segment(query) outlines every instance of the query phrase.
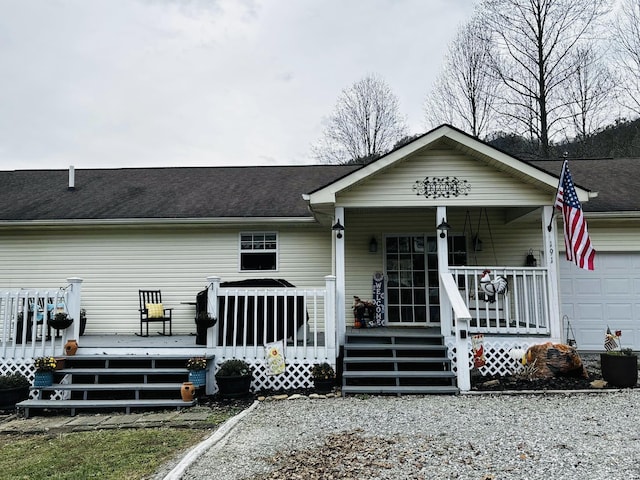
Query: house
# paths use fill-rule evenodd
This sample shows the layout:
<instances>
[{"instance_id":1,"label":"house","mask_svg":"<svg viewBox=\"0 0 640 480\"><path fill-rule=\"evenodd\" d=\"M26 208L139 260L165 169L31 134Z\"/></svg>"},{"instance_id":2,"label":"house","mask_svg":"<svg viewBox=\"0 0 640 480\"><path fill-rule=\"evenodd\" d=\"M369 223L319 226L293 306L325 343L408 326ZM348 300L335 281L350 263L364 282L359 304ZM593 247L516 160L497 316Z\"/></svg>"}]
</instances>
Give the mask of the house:
<instances>
[{"instance_id":1,"label":"house","mask_svg":"<svg viewBox=\"0 0 640 480\"><path fill-rule=\"evenodd\" d=\"M68 276L78 295L68 303L87 312L86 332L79 338L79 324L69 328L84 353L180 352L215 356L217 362L234 356L250 360L258 370L254 388L308 387L310 364L325 360L335 364L354 325L353 298L372 299L372 277L383 278L384 298L378 310L388 328L439 332L462 389L468 388L468 368L457 360L461 354L471 361L472 335L483 334L487 374L509 371L508 349L542 342L566 340L568 323L580 349L600 350L607 324L623 331L623 344L640 350L639 303L640 283L640 197L633 183L640 161L630 159L573 161L570 165L597 253L595 272L582 271L564 260L561 220L552 210L562 161L523 162L450 126L443 125L365 166L201 167L10 171L0 172L0 284L6 302L18 290L56 289ZM173 337L132 337L139 330L138 289L160 288L164 304L173 306ZM5 306L0 312L4 324L2 362L21 365L37 351L59 348L32 333L34 342L15 342L15 312ZM204 288L209 290L209 309L220 321L207 334L206 346L194 343L194 299ZM263 345L273 340L282 340L288 369L286 375L271 378L265 370ZM480 279L485 269L508 280L509 290L490 302L483 294ZM242 285L248 279L285 281L296 287L274 288ZM295 319L280 327L268 327L277 315Z\"/></svg>"}]
</instances>

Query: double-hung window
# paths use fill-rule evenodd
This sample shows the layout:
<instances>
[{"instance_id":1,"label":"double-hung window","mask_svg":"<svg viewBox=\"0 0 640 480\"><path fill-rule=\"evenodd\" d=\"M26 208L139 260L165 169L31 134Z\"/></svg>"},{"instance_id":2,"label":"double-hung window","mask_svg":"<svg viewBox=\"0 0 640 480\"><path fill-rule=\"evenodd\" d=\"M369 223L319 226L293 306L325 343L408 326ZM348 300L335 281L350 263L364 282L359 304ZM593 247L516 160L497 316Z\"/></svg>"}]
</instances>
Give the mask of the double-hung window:
<instances>
[{"instance_id":1,"label":"double-hung window","mask_svg":"<svg viewBox=\"0 0 640 480\"><path fill-rule=\"evenodd\" d=\"M277 233L273 232L249 232L240 234L240 271L277 270L278 250L278 242Z\"/></svg>"}]
</instances>

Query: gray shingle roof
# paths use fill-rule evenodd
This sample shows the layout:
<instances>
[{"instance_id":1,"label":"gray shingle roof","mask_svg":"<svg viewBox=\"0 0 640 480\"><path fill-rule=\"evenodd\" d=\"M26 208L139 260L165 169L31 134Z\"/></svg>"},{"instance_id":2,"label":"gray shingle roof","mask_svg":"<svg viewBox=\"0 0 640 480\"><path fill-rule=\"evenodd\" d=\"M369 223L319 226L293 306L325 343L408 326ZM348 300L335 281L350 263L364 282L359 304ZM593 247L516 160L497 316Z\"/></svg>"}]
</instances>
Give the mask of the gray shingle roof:
<instances>
[{"instance_id":1,"label":"gray shingle roof","mask_svg":"<svg viewBox=\"0 0 640 480\"><path fill-rule=\"evenodd\" d=\"M312 217L301 195L323 187L359 168L359 166L308 165L302 166L246 167L190 167L75 170L75 191L68 191L68 170L34 170L0 171L0 221L27 220L134 219L255 217ZM599 193L597 197L584 204L585 211L640 211L640 159L570 160L570 166L575 184ZM556 176L560 174L562 160L528 162Z\"/></svg>"},{"instance_id":2,"label":"gray shingle roof","mask_svg":"<svg viewBox=\"0 0 640 480\"><path fill-rule=\"evenodd\" d=\"M358 167L323 165L318 166L232 167L190 167L75 170L75 191L68 191L68 170L25 170L0 172L0 220L117 219L160 218L278 217L311 217L307 204L302 198L302 194L332 182Z\"/></svg>"},{"instance_id":3,"label":"gray shingle roof","mask_svg":"<svg viewBox=\"0 0 640 480\"><path fill-rule=\"evenodd\" d=\"M569 159L569 168L575 184L589 190L598 192L598 196L583 204L583 209L588 212L627 211L640 211L640 158L620 158L618 159ZM557 176L561 174L562 160L547 160L545 161L530 161L529 163Z\"/></svg>"}]
</instances>

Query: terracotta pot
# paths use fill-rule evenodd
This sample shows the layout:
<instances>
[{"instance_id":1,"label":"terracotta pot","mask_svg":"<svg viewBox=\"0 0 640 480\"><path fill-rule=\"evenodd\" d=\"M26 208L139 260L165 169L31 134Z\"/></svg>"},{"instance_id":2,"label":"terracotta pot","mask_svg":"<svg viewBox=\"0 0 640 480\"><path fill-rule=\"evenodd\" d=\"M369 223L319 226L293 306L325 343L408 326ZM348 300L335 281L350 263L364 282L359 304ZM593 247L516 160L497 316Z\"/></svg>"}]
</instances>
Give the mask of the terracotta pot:
<instances>
[{"instance_id":1,"label":"terracotta pot","mask_svg":"<svg viewBox=\"0 0 640 480\"><path fill-rule=\"evenodd\" d=\"M65 345L64 347L65 351L65 354L69 356L75 355L78 349L78 345L76 340L68 340Z\"/></svg>"},{"instance_id":2,"label":"terracotta pot","mask_svg":"<svg viewBox=\"0 0 640 480\"><path fill-rule=\"evenodd\" d=\"M186 402L190 402L193 401L195 393L195 387L192 382L184 382L181 387L181 394L182 400Z\"/></svg>"},{"instance_id":3,"label":"terracotta pot","mask_svg":"<svg viewBox=\"0 0 640 480\"><path fill-rule=\"evenodd\" d=\"M633 387L637 384L638 376L637 355L613 355L609 353L601 353L601 370L603 379L610 385L622 388Z\"/></svg>"}]
</instances>

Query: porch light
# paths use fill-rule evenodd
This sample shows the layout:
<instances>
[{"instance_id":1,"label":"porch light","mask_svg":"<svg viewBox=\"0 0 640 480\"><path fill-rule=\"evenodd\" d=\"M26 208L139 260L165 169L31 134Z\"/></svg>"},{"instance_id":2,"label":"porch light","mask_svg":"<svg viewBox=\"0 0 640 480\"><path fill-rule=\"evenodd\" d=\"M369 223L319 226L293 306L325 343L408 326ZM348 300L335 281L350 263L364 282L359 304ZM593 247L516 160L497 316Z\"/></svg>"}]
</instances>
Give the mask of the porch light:
<instances>
[{"instance_id":1,"label":"porch light","mask_svg":"<svg viewBox=\"0 0 640 480\"><path fill-rule=\"evenodd\" d=\"M375 237L372 237L369 243L369 252L372 253L376 253L378 248L378 246L377 241Z\"/></svg>"},{"instance_id":2,"label":"porch light","mask_svg":"<svg viewBox=\"0 0 640 480\"><path fill-rule=\"evenodd\" d=\"M344 232L344 226L341 224L339 218L334 225L332 227L332 231L336 231L337 233L337 238L339 239L343 237L342 232L343 230Z\"/></svg>"},{"instance_id":3,"label":"porch light","mask_svg":"<svg viewBox=\"0 0 640 480\"><path fill-rule=\"evenodd\" d=\"M443 218L441 223L437 226L437 230L440 232L440 238L445 238L447 233L451 228L451 226L446 222L445 218Z\"/></svg>"}]
</instances>

